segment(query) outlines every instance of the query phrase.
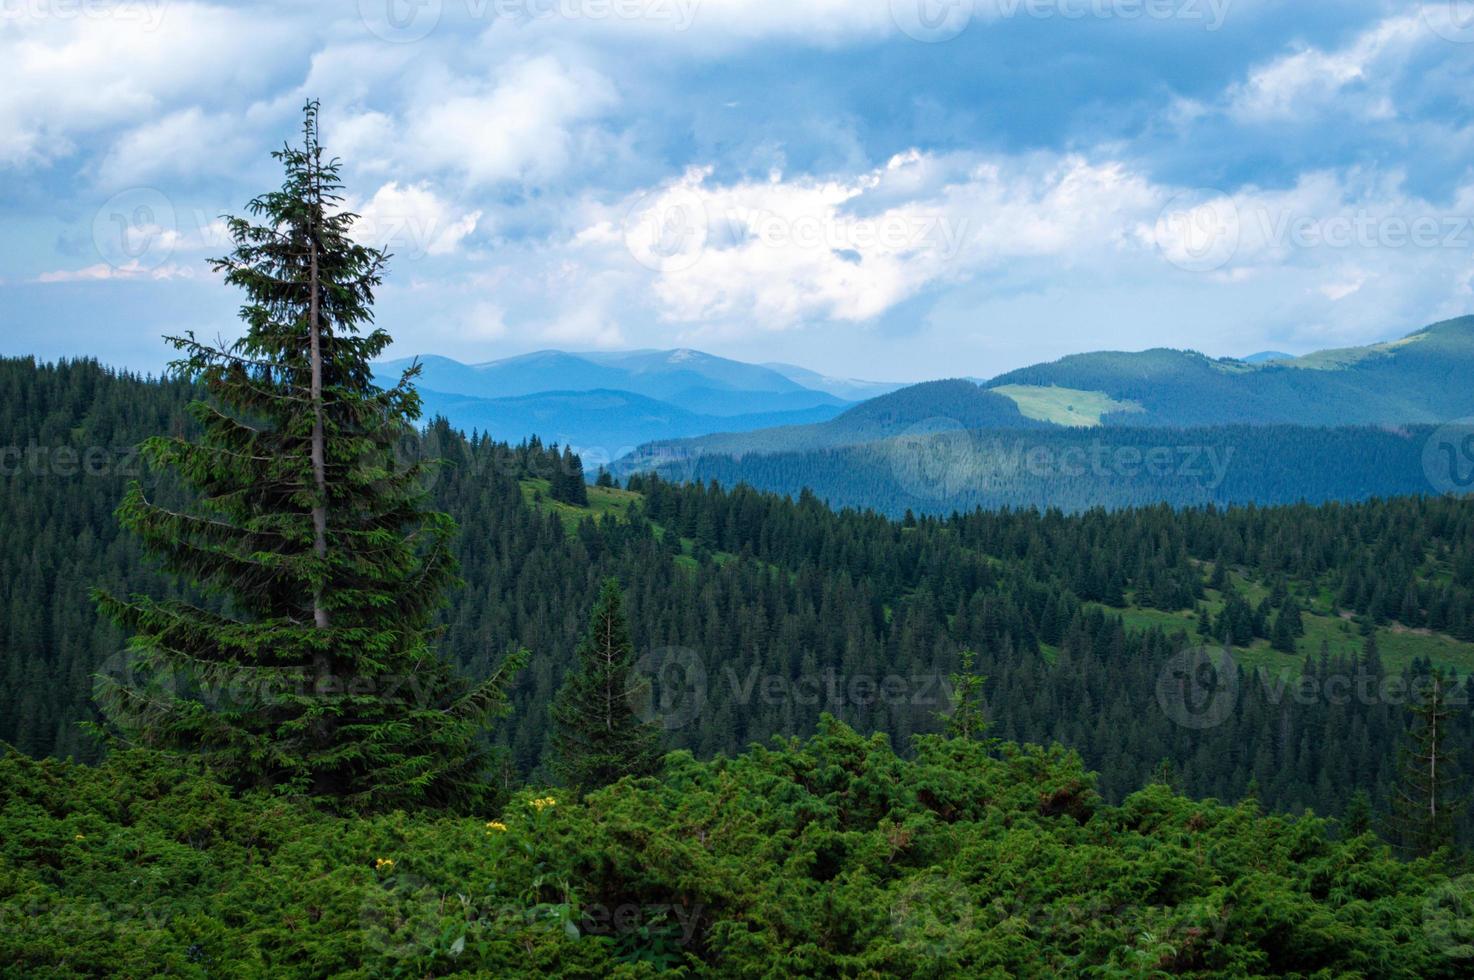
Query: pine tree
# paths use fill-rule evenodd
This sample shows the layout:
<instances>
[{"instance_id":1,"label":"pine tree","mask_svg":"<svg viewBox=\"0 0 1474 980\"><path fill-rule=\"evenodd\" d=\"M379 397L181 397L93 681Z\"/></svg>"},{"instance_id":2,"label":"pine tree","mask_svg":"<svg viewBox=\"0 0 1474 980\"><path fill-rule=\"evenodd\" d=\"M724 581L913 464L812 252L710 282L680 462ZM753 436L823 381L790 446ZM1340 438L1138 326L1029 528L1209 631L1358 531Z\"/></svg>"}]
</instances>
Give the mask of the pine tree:
<instances>
[{"instance_id":1,"label":"pine tree","mask_svg":"<svg viewBox=\"0 0 1474 980\"><path fill-rule=\"evenodd\" d=\"M1275 616L1270 645L1277 651L1288 653L1296 653L1296 636L1303 634L1303 624L1298 606L1292 598L1284 603Z\"/></svg>"},{"instance_id":2,"label":"pine tree","mask_svg":"<svg viewBox=\"0 0 1474 980\"><path fill-rule=\"evenodd\" d=\"M1343 838L1353 838L1372 831L1373 817L1370 796L1364 789L1358 789L1353 795L1340 822Z\"/></svg>"},{"instance_id":3,"label":"pine tree","mask_svg":"<svg viewBox=\"0 0 1474 980\"><path fill-rule=\"evenodd\" d=\"M588 507L587 489L581 460L569 446L563 446L561 456L555 457L555 465L550 476L550 495L553 500L580 507Z\"/></svg>"},{"instance_id":4,"label":"pine tree","mask_svg":"<svg viewBox=\"0 0 1474 980\"><path fill-rule=\"evenodd\" d=\"M631 673L634 661L634 647L622 607L623 595L617 578L605 580L593 611L587 633L575 652L576 662L553 701L551 711L553 722L551 745L554 771L568 784L583 793L615 782L624 777L654 774L660 763L660 731L652 724L642 721L635 715Z\"/></svg>"},{"instance_id":5,"label":"pine tree","mask_svg":"<svg viewBox=\"0 0 1474 980\"><path fill-rule=\"evenodd\" d=\"M333 797L344 807L367 809L424 803L469 806L481 800L486 754L477 744L488 719L505 707L504 682L526 659L519 653L483 684L470 686L432 648L434 617L459 577L451 546L455 523L425 508L425 464L401 464L394 451L420 413L412 367L392 389L374 386L371 365L391 342L387 332L371 327L373 297L388 255L351 240L355 215L342 209L338 160L325 160L318 139L318 104L305 106L302 144L273 153L286 172L283 186L248 203L250 218L227 219L235 249L213 266L245 294L246 335L229 346L206 346L191 334L168 338L181 355L172 368L209 396L189 407L204 435L153 437L142 449L152 466L175 471L197 496L193 510L167 510L134 483L117 511L119 519L169 571L196 585L200 602L93 594L103 612L130 633L140 674L173 679L168 685L99 678L98 698L114 733L126 741L201 755L237 784Z\"/></svg>"},{"instance_id":6,"label":"pine tree","mask_svg":"<svg viewBox=\"0 0 1474 980\"><path fill-rule=\"evenodd\" d=\"M1396 838L1404 849L1419 855L1428 855L1453 842L1453 821L1462 802L1458 797L1455 763L1448 744L1452 714L1448 701L1450 682L1439 669L1426 678L1426 696L1412 708L1413 718L1402 755L1400 779L1392 801L1392 825Z\"/></svg>"},{"instance_id":7,"label":"pine tree","mask_svg":"<svg viewBox=\"0 0 1474 980\"><path fill-rule=\"evenodd\" d=\"M947 736L956 739L987 741L985 737L988 725L984 709L983 690L987 678L974 672L976 653L970 649L964 649L960 656L960 672L952 675L951 710L945 717Z\"/></svg>"}]
</instances>

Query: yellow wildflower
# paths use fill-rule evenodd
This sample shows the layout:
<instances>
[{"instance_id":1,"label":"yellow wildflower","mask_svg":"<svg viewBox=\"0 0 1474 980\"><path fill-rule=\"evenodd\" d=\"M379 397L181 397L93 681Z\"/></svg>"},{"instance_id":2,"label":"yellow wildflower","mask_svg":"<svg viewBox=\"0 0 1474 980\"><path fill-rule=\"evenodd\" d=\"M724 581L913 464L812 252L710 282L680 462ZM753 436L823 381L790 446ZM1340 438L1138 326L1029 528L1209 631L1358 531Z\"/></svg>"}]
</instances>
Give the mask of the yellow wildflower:
<instances>
[{"instance_id":1,"label":"yellow wildflower","mask_svg":"<svg viewBox=\"0 0 1474 980\"><path fill-rule=\"evenodd\" d=\"M488 821L485 826L491 831L506 832L508 829L505 823L498 821Z\"/></svg>"},{"instance_id":2,"label":"yellow wildflower","mask_svg":"<svg viewBox=\"0 0 1474 980\"><path fill-rule=\"evenodd\" d=\"M85 835L79 833L74 836L74 840L81 841L86 839Z\"/></svg>"},{"instance_id":3,"label":"yellow wildflower","mask_svg":"<svg viewBox=\"0 0 1474 980\"><path fill-rule=\"evenodd\" d=\"M531 800L529 804L539 811L556 804L556 799L552 796Z\"/></svg>"},{"instance_id":4,"label":"yellow wildflower","mask_svg":"<svg viewBox=\"0 0 1474 980\"><path fill-rule=\"evenodd\" d=\"M377 858L375 864L376 870L384 870L393 869L395 862L391 859Z\"/></svg>"}]
</instances>

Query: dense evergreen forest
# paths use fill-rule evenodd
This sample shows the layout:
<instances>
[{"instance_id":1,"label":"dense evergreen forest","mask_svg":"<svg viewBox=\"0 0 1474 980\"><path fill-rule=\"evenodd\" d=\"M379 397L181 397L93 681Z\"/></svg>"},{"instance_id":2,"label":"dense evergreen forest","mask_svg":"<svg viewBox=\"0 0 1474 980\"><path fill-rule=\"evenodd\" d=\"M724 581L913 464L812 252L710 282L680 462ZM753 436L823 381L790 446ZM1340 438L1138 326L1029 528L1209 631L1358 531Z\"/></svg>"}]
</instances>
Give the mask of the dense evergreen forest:
<instances>
[{"instance_id":1,"label":"dense evergreen forest","mask_svg":"<svg viewBox=\"0 0 1474 980\"><path fill-rule=\"evenodd\" d=\"M1474 504L1453 499L1411 498L1343 505L1062 512L994 511L893 521L869 512L832 511L810 494L792 500L753 491L634 478L628 488L584 485L572 454L534 441L519 448L462 436L441 422L399 447L406 459L445 459L428 477L435 504L458 520L455 545L466 586L451 596L440 648L472 677L484 677L516 645L534 654L511 694L514 719L493 735L521 775L548 779L548 712L604 579L618 576L642 668L660 686L649 709L670 747L709 757L781 735L812 733L825 711L866 732L884 732L904 752L912 734L935 731L963 648L975 648L995 734L1012 740L1061 743L1079 751L1106 799L1116 801L1162 773L1189 795L1238 800L1251 792L1271 809L1341 814L1362 790L1385 819L1410 714L1408 690L1436 664L1457 672L1454 746L1474 744L1467 699L1474 645ZM129 449L152 433L188 430L188 387L113 373L85 360L46 366L16 358L0 363L0 438L6 446L4 641L0 738L29 754L96 759L99 751L78 723L95 717L92 674L132 671L119 631L99 619L86 591L177 593L181 586L152 568L112 515L130 479L140 479L163 499L176 492ZM1231 701L1205 726L1179 717L1161 687L1183 650L1228 642L1237 667ZM1474 826L1465 812L1459 833L1467 841Z\"/></svg>"},{"instance_id":2,"label":"dense evergreen forest","mask_svg":"<svg viewBox=\"0 0 1474 980\"><path fill-rule=\"evenodd\" d=\"M945 416L917 424L908 435L819 449L768 449L750 434L648 446L619 465L621 470L648 469L676 482L740 483L793 496L807 489L835 507L865 507L899 518L906 510L941 515L978 508L1033 507L1078 512L1098 507L1141 507L1163 502L1182 507L1346 501L1432 492L1423 457L1433 426L1315 428L1291 425L1219 425L1194 428L974 428ZM741 451L723 452L725 441L741 446Z\"/></svg>"},{"instance_id":3,"label":"dense evergreen forest","mask_svg":"<svg viewBox=\"0 0 1474 980\"><path fill-rule=\"evenodd\" d=\"M618 977L1291 976L1460 977L1474 954L1474 881L1446 856L1401 862L1371 835L1319 819L1264 816L1255 799L1231 806L1185 799L1158 780L1113 807L1101 801L1079 759L1066 751L924 735L901 760L885 741L827 721L816 734L704 762L673 752L657 776L622 782L578 800L563 790L521 790L496 811L461 818L431 811L345 817L262 793L239 794L176 761L141 752L118 753L96 768L9 754L0 766L0 976Z\"/></svg>"}]
</instances>

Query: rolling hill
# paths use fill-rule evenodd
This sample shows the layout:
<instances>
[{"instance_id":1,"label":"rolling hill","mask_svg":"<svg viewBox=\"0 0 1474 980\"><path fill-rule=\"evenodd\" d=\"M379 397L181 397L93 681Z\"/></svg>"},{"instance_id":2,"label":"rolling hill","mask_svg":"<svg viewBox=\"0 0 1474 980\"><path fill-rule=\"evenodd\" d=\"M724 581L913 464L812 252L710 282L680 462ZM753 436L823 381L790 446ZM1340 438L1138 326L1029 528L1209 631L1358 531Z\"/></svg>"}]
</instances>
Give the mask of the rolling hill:
<instances>
[{"instance_id":1,"label":"rolling hill","mask_svg":"<svg viewBox=\"0 0 1474 980\"><path fill-rule=\"evenodd\" d=\"M978 506L1053 505L1069 510L1166 502L1185 504L1363 499L1372 495L1433 492L1422 453L1436 426L1474 413L1474 316L1438 323L1391 342L1255 363L1168 349L1080 354L1006 374L982 384L960 380L915 385L872 399L822 423L656 442L642 447L612 467L619 474L652 470L674 479L739 483L790 494L809 488L834 505L941 513ZM1191 449L1233 462L1207 483L1199 473L1149 472L1116 462L1157 453L1178 458ZM1044 463L1025 466L1031 452ZM1094 464L1103 452L1110 465Z\"/></svg>"},{"instance_id":2,"label":"rolling hill","mask_svg":"<svg viewBox=\"0 0 1474 980\"><path fill-rule=\"evenodd\" d=\"M615 473L627 473L677 460L714 455L742 455L816 450L865 444L905 434L924 434L957 429L1002 428L1029 428L1043 425L1027 418L1009 398L984 390L967 380L943 380L910 386L856 405L828 421L745 432L720 433L692 439L666 440L645 445L613 467Z\"/></svg>"},{"instance_id":3,"label":"rolling hill","mask_svg":"<svg viewBox=\"0 0 1474 980\"><path fill-rule=\"evenodd\" d=\"M1374 424L1442 423L1474 412L1474 326L1474 316L1431 325L1394 341L1369 346L1320 352L1286 360L1213 359L1192 351L1157 349L1134 353L1108 352L1081 354L1007 373L988 382L987 387L1017 393L1064 389L1054 397L1107 398L1131 408L1105 412L1099 420L1108 425L1190 426L1243 423L1323 426Z\"/></svg>"}]
</instances>

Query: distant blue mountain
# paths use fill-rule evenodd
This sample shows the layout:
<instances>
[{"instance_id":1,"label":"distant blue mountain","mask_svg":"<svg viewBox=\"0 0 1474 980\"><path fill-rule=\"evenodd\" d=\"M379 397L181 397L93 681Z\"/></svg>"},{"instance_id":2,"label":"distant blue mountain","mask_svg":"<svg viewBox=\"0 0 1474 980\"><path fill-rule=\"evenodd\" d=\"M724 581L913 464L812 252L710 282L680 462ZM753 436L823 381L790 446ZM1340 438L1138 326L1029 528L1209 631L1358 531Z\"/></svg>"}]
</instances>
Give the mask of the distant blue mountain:
<instances>
[{"instance_id":1,"label":"distant blue mountain","mask_svg":"<svg viewBox=\"0 0 1474 980\"><path fill-rule=\"evenodd\" d=\"M1245 363L1254 364L1259 364L1274 361L1290 360L1294 359L1294 355L1282 352L1274 351L1264 351L1249 355L1240 359Z\"/></svg>"},{"instance_id":2,"label":"distant blue mountain","mask_svg":"<svg viewBox=\"0 0 1474 980\"><path fill-rule=\"evenodd\" d=\"M480 398L419 388L427 418L442 414L460 429L478 431L495 439L517 443L534 434L544 441L571 445L587 459L591 473L598 464L612 461L641 444L651 441L819 422L830 419L844 410L844 405L821 405L796 410L732 415L701 414L631 392L603 389L587 391L549 391L497 399Z\"/></svg>"},{"instance_id":3,"label":"distant blue mountain","mask_svg":"<svg viewBox=\"0 0 1474 980\"><path fill-rule=\"evenodd\" d=\"M687 349L578 353L549 350L478 364L465 364L436 354L418 357L422 370L418 383L428 416L443 415L458 427L514 442L533 435L584 449L595 461L603 453L613 458L644 442L825 422L855 405L829 390L810 387L780 371ZM406 358L375 365L380 382L392 382L414 359ZM841 382L842 390L865 393L867 382ZM822 379L821 375L794 367L786 370ZM889 385L873 385L875 393L891 390Z\"/></svg>"},{"instance_id":4,"label":"distant blue mountain","mask_svg":"<svg viewBox=\"0 0 1474 980\"><path fill-rule=\"evenodd\" d=\"M824 406L846 406L849 401L829 393L809 388L769 368L722 358L689 349L582 353L541 351L472 366L434 355L419 358L424 367L419 383L423 388L448 394L497 399L544 392L621 391L652 398L697 414L730 415L797 411ZM397 375L412 359L401 359L380 364L380 375Z\"/></svg>"},{"instance_id":5,"label":"distant blue mountain","mask_svg":"<svg viewBox=\"0 0 1474 980\"><path fill-rule=\"evenodd\" d=\"M802 367L776 362L770 362L762 365L811 390L826 392L838 398L854 402L877 397L905 387L909 383L895 382L882 382L830 377Z\"/></svg>"}]
</instances>

